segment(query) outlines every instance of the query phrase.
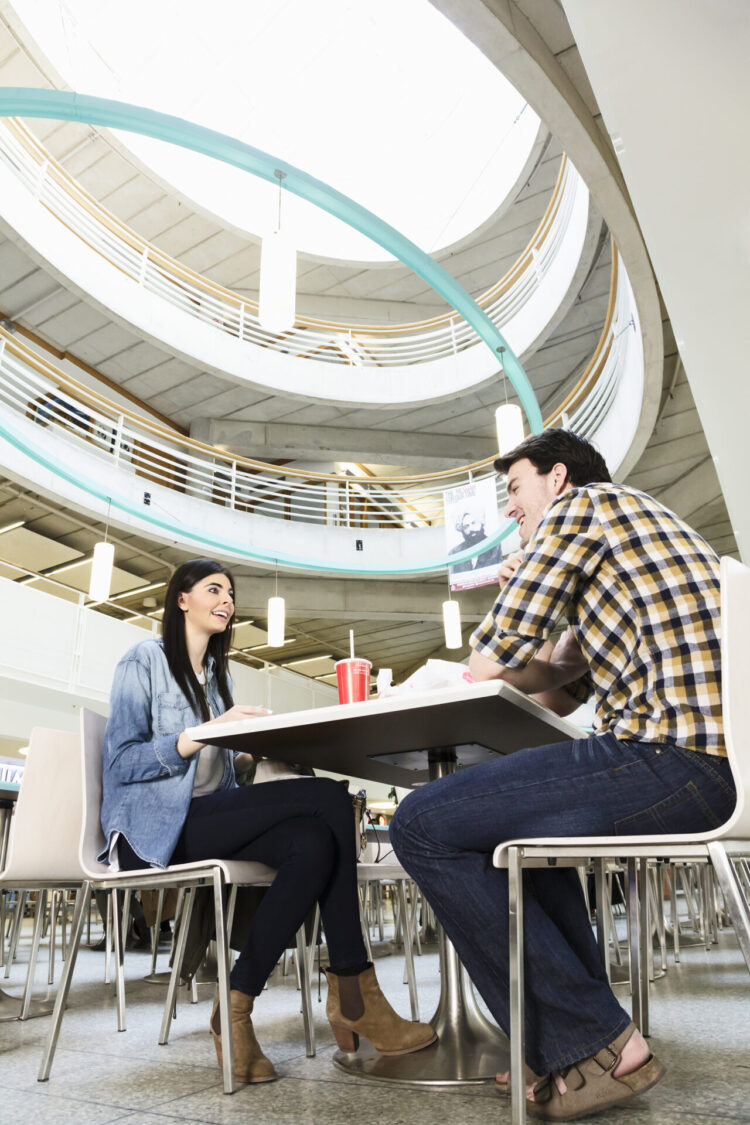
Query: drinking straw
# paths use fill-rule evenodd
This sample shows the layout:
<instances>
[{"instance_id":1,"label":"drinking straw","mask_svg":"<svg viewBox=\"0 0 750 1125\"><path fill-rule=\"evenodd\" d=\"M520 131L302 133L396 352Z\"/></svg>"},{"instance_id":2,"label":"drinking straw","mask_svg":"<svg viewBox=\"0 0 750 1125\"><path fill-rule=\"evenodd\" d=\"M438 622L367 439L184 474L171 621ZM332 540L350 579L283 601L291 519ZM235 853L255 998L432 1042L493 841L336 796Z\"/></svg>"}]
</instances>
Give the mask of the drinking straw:
<instances>
[{"instance_id":1,"label":"drinking straw","mask_svg":"<svg viewBox=\"0 0 750 1125\"><path fill-rule=\"evenodd\" d=\"M350 658L354 660L354 642L353 629L349 629L350 651Z\"/></svg>"}]
</instances>

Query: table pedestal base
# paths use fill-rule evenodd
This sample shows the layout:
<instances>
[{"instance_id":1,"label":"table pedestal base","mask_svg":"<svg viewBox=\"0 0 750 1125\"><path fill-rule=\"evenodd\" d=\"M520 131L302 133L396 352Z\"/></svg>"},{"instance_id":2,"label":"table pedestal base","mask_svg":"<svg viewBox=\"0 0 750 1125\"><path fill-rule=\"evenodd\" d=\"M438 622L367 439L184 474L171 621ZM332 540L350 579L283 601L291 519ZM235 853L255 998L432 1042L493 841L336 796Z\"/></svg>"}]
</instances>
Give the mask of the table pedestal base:
<instances>
[{"instance_id":1,"label":"table pedestal base","mask_svg":"<svg viewBox=\"0 0 750 1125\"><path fill-rule=\"evenodd\" d=\"M333 1057L334 1065L351 1074L390 1083L439 1086L493 1081L497 1072L509 1070L510 1044L504 1033L485 1017L477 1004L469 981L452 945L438 925L437 931L441 972L441 991L437 1010L429 1022L438 1035L438 1041L423 1050L400 1056L382 1056L367 1044L355 1053L336 1052ZM430 776L431 781L454 771L456 767L455 748L429 751Z\"/></svg>"},{"instance_id":2,"label":"table pedestal base","mask_svg":"<svg viewBox=\"0 0 750 1125\"><path fill-rule=\"evenodd\" d=\"M6 992L0 990L0 1023L18 1020L21 1012L22 1004L22 999L9 996ZM36 1001L32 1000L27 1019L50 1015L54 1006L54 1002Z\"/></svg>"}]
</instances>

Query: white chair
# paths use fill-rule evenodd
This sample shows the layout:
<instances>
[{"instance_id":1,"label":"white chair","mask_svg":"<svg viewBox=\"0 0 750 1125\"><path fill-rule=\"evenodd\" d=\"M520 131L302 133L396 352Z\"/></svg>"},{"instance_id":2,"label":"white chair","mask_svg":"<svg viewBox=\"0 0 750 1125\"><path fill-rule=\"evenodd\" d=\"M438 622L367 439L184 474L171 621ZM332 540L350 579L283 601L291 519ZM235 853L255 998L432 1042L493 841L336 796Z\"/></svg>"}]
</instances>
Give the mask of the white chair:
<instances>
[{"instance_id":1,"label":"white chair","mask_svg":"<svg viewBox=\"0 0 750 1125\"><path fill-rule=\"evenodd\" d=\"M750 624L750 569L730 558L721 559L721 629L722 699L725 742L738 795L734 814L719 828L703 833L651 836L529 839L508 841L495 848L493 866L508 868L509 924L510 1014L512 1124L523 1125L526 1119L524 1069L525 1049L524 1036L523 916L522 875L524 863L565 861L580 862L598 858L627 857L630 889L631 967L634 1021L644 1030L648 1017L646 984L647 944L651 942L648 922L648 894L642 896L645 925L637 908L637 873L645 889L647 859L661 857L684 860L710 860L745 960L750 971L750 912L740 860L750 854L750 693L747 686L750 664L747 654L747 635ZM740 869L736 871L733 862L739 862Z\"/></svg>"},{"instance_id":2,"label":"white chair","mask_svg":"<svg viewBox=\"0 0 750 1125\"><path fill-rule=\"evenodd\" d=\"M213 859L187 864L172 865L163 870L151 868L129 872L114 873L96 859L105 846L100 820L102 781L101 755L106 720L95 713L82 708L80 742L75 782L79 795L79 814L77 818L79 889L76 901L68 953L56 998L50 1031L38 1077L39 1082L48 1080L83 930L84 910L92 889L113 891L116 908L113 930L116 964L118 1030L125 1030L123 955L118 903L119 891L170 886L189 889L205 885L212 886L215 912L221 1033L223 1044L223 1077L225 1093L234 1093L236 1086L232 1065L233 1051L229 997L229 953L227 937L227 921L222 892L227 885L266 885L274 879L275 871L260 863ZM188 928L185 923L176 949L159 1043L166 1043ZM309 981L302 975L302 1005L308 1056L315 1054L310 1004ZM306 967L303 930L297 934L299 960L303 974Z\"/></svg>"},{"instance_id":3,"label":"white chair","mask_svg":"<svg viewBox=\"0 0 750 1125\"><path fill-rule=\"evenodd\" d=\"M23 779L10 826L5 865L0 874L0 887L18 890L14 931L8 955L7 976L9 972L23 915L26 892L36 889L37 895L31 954L18 1018L23 1020L34 1014L49 1014L48 1005L37 1013L32 1010L32 991L48 891L80 887L82 875L78 861L78 841L81 818L81 789L74 779L78 777L78 737L74 734L37 727L32 731Z\"/></svg>"}]
</instances>

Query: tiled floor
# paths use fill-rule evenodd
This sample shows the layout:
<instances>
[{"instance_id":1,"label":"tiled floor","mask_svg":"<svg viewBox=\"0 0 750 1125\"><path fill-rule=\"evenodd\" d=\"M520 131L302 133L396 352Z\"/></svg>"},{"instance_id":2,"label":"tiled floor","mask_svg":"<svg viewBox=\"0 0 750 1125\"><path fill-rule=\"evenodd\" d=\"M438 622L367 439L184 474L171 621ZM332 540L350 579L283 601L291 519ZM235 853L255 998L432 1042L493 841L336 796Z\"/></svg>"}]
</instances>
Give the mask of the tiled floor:
<instances>
[{"instance_id":1,"label":"tiled floor","mask_svg":"<svg viewBox=\"0 0 750 1125\"><path fill-rule=\"evenodd\" d=\"M112 990L102 984L103 954L84 949L79 956L73 987L50 1080L42 1084L35 1080L49 1020L0 1023L0 1124L91 1125L125 1121L136 1125L166 1125L170 1122L270 1125L381 1123L391 1125L486 1125L510 1121L509 1103L487 1086L432 1089L393 1086L351 1078L331 1065L334 1044L324 1016L325 984L322 1003L314 1001L318 1057L306 1059L294 977L275 973L271 985L258 1002L256 1024L260 1041L282 1077L280 1082L241 1088L233 1097L224 1096L207 1026L212 988L202 984L199 1005L181 1004L168 1047L156 1045L165 990L142 979L149 970L148 954L133 952L126 955L128 1032L117 1034ZM615 1125L712 1125L750 1121L750 978L732 935L725 934L709 952L697 945L684 950L681 965L670 964L667 975L652 986L652 1047L667 1065L667 1076L651 1093L633 1101L629 1107L587 1120ZM377 971L386 992L401 1013L408 1016L408 997L402 982L402 960L395 955L377 959ZM416 961L423 1014L431 1015L437 995L437 954L431 950ZM21 962L3 987L19 996L26 966ZM21 957L26 960L29 942L26 936ZM40 982L38 997L47 990Z\"/></svg>"}]
</instances>

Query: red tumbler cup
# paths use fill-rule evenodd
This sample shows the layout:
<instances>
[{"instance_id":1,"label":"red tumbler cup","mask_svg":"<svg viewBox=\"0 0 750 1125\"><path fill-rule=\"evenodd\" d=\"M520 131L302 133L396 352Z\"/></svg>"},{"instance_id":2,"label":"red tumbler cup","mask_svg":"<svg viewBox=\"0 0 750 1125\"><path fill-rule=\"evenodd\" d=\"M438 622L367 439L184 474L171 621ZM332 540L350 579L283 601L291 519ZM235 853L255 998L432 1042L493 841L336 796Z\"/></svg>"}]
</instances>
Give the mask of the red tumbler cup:
<instances>
[{"instance_id":1,"label":"red tumbler cup","mask_svg":"<svg viewBox=\"0 0 750 1125\"><path fill-rule=\"evenodd\" d=\"M369 697L370 687L370 676L372 665L370 661L360 658L345 658L335 663L340 704L364 701Z\"/></svg>"}]
</instances>

